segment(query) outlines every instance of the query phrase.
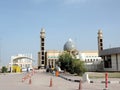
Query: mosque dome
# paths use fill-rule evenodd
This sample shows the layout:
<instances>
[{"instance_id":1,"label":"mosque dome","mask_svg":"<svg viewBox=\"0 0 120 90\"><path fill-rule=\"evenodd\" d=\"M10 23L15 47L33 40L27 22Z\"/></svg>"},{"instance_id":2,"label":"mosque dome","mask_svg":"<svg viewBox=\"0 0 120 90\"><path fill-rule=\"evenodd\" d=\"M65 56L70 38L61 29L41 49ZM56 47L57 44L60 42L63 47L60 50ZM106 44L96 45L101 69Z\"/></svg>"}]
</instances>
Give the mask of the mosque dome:
<instances>
[{"instance_id":1,"label":"mosque dome","mask_svg":"<svg viewBox=\"0 0 120 90\"><path fill-rule=\"evenodd\" d=\"M75 45L72 40L73 39L69 39L65 44L64 46L64 50L67 51L72 51L76 49Z\"/></svg>"}]
</instances>

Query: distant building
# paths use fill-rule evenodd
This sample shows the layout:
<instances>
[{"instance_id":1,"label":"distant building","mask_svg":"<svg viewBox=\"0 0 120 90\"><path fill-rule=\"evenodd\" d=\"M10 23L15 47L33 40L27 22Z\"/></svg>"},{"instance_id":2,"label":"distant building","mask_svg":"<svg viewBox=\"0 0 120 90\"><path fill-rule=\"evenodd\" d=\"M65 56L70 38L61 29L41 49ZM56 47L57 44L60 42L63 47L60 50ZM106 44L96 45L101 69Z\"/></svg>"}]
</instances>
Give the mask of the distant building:
<instances>
[{"instance_id":1,"label":"distant building","mask_svg":"<svg viewBox=\"0 0 120 90\"><path fill-rule=\"evenodd\" d=\"M104 63L103 67L103 71L120 71L120 47L116 47L105 49L103 49L103 37L102 30L99 30L98 33L98 48L99 56L102 57Z\"/></svg>"},{"instance_id":2,"label":"distant building","mask_svg":"<svg viewBox=\"0 0 120 90\"><path fill-rule=\"evenodd\" d=\"M11 68L11 72L12 72L12 68L13 66L17 66L21 67L21 69L25 71L25 70L30 69L32 69L33 65L32 67L33 58L32 60L32 54L19 54L15 56L11 56L11 63L9 63L10 66L9 67Z\"/></svg>"}]
</instances>

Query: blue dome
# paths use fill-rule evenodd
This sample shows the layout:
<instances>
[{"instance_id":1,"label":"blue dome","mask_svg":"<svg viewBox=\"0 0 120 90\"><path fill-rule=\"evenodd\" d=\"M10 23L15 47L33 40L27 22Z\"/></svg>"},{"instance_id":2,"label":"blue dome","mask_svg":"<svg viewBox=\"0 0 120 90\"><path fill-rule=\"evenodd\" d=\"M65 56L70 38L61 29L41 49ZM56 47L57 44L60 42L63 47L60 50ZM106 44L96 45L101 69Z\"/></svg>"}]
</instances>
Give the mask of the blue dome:
<instances>
[{"instance_id":1,"label":"blue dome","mask_svg":"<svg viewBox=\"0 0 120 90\"><path fill-rule=\"evenodd\" d=\"M65 43L64 47L64 51L72 51L76 49L75 45L71 39L70 39Z\"/></svg>"}]
</instances>

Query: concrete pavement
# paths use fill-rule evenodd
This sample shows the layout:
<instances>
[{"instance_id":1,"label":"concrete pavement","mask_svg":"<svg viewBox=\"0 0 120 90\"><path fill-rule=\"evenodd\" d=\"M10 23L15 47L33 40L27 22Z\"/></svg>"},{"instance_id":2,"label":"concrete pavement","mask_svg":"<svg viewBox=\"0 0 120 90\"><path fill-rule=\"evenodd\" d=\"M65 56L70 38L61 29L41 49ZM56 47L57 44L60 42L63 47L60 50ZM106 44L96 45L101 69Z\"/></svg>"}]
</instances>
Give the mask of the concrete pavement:
<instances>
[{"instance_id":1,"label":"concrete pavement","mask_svg":"<svg viewBox=\"0 0 120 90\"><path fill-rule=\"evenodd\" d=\"M51 74L52 73L47 73L43 70L40 70L36 72L31 78L31 84L29 84L29 79L27 79L23 82L22 83L22 79L26 74L27 73L12 74L0 75L0 90L78 90L79 86L79 83L75 82L71 82L66 80L59 77L57 77ZM105 80L103 79L92 79L97 83L82 83L82 90L102 90L106 87L105 86L103 83L99 83L99 81ZM108 89L111 90L118 90L120 88L120 84L112 83L113 84L108 84ZM50 83L50 78L52 78L52 82L53 86L51 87L49 87ZM67 76L68 78L71 77L73 79L75 78L79 79L79 77L73 76L74 77L69 76ZM113 80L115 79L110 79Z\"/></svg>"}]
</instances>

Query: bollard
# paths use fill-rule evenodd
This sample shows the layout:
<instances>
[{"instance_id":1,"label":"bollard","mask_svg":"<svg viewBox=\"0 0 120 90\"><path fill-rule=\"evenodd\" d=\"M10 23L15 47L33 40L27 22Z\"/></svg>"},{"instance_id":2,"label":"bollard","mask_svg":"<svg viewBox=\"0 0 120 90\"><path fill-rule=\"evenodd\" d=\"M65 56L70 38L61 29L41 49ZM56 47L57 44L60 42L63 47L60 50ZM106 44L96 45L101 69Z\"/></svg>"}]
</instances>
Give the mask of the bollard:
<instances>
[{"instance_id":1,"label":"bollard","mask_svg":"<svg viewBox=\"0 0 120 90\"><path fill-rule=\"evenodd\" d=\"M30 77L29 82L30 85L32 82Z\"/></svg>"},{"instance_id":2,"label":"bollard","mask_svg":"<svg viewBox=\"0 0 120 90\"><path fill-rule=\"evenodd\" d=\"M51 88L53 84L52 83L52 77L50 80L50 86Z\"/></svg>"},{"instance_id":3,"label":"bollard","mask_svg":"<svg viewBox=\"0 0 120 90\"><path fill-rule=\"evenodd\" d=\"M82 81L80 79L79 86L79 90L82 90L82 84L81 86Z\"/></svg>"},{"instance_id":4,"label":"bollard","mask_svg":"<svg viewBox=\"0 0 120 90\"><path fill-rule=\"evenodd\" d=\"M105 76L105 89L102 90L108 90L108 73L106 71Z\"/></svg>"},{"instance_id":5,"label":"bollard","mask_svg":"<svg viewBox=\"0 0 120 90\"><path fill-rule=\"evenodd\" d=\"M105 74L105 79L106 83L105 84L105 88L108 88L108 73Z\"/></svg>"}]
</instances>

